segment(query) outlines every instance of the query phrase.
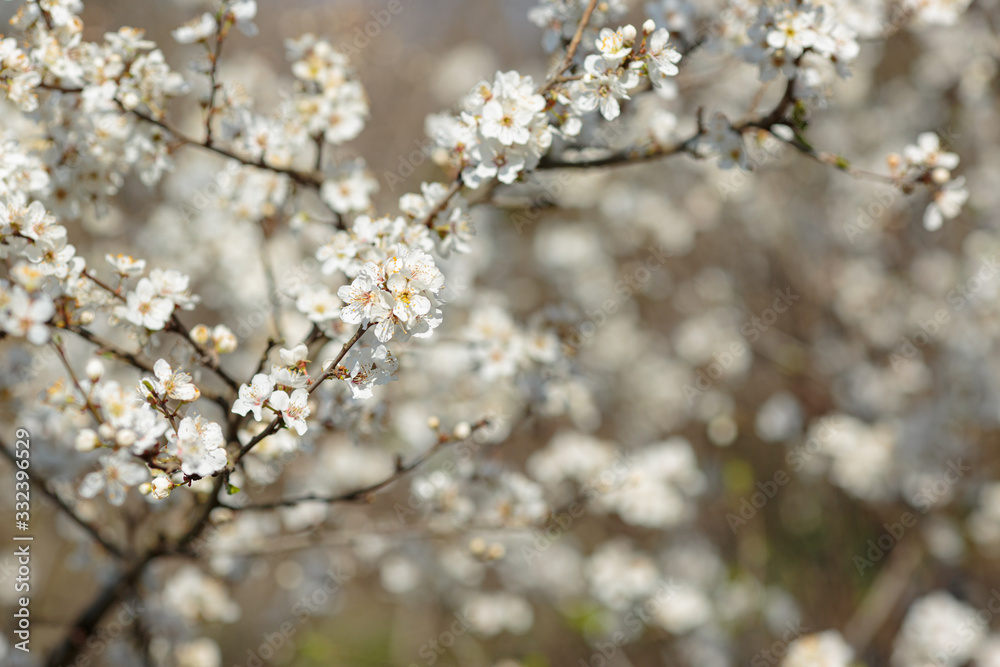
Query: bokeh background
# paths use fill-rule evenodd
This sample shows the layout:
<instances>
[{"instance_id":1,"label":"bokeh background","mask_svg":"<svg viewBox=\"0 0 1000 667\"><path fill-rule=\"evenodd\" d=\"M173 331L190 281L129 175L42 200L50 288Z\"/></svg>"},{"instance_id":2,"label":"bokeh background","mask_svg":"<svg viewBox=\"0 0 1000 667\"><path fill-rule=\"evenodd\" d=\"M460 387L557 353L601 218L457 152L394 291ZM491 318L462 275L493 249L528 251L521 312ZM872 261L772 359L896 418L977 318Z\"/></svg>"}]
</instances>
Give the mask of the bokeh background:
<instances>
[{"instance_id":1,"label":"bokeh background","mask_svg":"<svg viewBox=\"0 0 1000 667\"><path fill-rule=\"evenodd\" d=\"M990 263L1000 245L997 3L976 0L956 27L906 25L885 40L865 39L852 78L834 83L829 107L814 111L807 134L814 146L846 157L857 167L887 174L886 157L930 131L959 156L971 195L963 214L932 234L919 223L930 198L924 189L907 195L751 136L753 174L683 157L611 169L543 173L522 184L471 194L477 231L473 252L443 269L457 287L437 345L406 347L398 382L351 418L349 436L335 431L281 463L278 481L253 496L265 500L314 490L345 491L382 476L395 453L410 457L432 440L426 417L450 424L491 414L499 424L468 457L440 456L426 468L474 465L484 486L503 468L534 470L531 457L561 438L637 451L672 437L686 438L697 461L680 499L676 519L650 528L605 511L586 511L529 563L522 554L540 535L532 525L485 528L440 523L466 495L464 481L437 498L436 512L397 520L412 491L406 479L369 504L258 514L224 524L207 560L227 594L207 593L188 620L175 611L209 584L174 580L192 563L167 561L144 582L146 612L93 655L94 665L173 664L193 622L222 648L222 664L337 665L778 665L790 642L809 633L838 629L865 664L919 664L898 656L917 630L903 628L911 604L936 591L979 610L995 595L1000 537L998 332L1000 284ZM372 107L367 130L336 153L362 156L381 185L375 209L394 214L399 196L445 176L429 159L396 188L385 181L423 143L426 114L452 109L476 82L512 68L540 80L552 64L526 14L533 3L401 0L403 7L353 60ZM266 294L255 260L244 256L239 224L191 228L164 214L225 163L198 154L178 154L176 171L152 191L131 178L108 211L70 227L72 241L93 262L124 245L166 267L180 261L205 299L190 321L231 323ZM238 80L266 111L290 84L282 41L309 31L349 44L385 2L261 2L256 38L234 33L225 46L220 77ZM57 639L110 571L111 563L43 503L35 514L51 519L36 540L34 618L38 651ZM705 52L683 63L675 100L645 95L626 106L624 136L642 136L654 111L667 108L689 132L701 107L739 117L774 106L782 85L761 88L754 67ZM563 363L490 374L466 358L467 329L505 329L503 316L475 314L491 303L529 334L541 322L560 333ZM83 13L86 40L123 25L143 27L177 70L200 55L198 47L174 45L169 31L204 8L198 2L91 2ZM684 587L668 620L644 625L640 636L601 663L597 646L629 607L630 586L641 589L650 568ZM182 521L189 509L179 501L166 511L137 500L121 510L84 502L88 515L139 541L148 521ZM462 634L442 652L427 648L455 623L460 605L477 591L510 592L481 603L488 627ZM227 364L248 380L265 332L257 332ZM197 128L199 114L194 92L169 111L179 126ZM39 466L72 451L39 430ZM5 419L24 419L35 407L8 388ZM516 514L523 501L477 499L478 511ZM311 241L277 233L277 263ZM925 627L957 634L946 611L934 609ZM316 603L331 567L349 580ZM623 22L641 23L644 9L634 6ZM947 318L933 333L925 324L943 310ZM786 311L777 311L778 294L794 295ZM891 531L908 515L915 519L898 537ZM981 636L1000 626L988 617ZM303 330L289 313L289 331Z\"/></svg>"}]
</instances>

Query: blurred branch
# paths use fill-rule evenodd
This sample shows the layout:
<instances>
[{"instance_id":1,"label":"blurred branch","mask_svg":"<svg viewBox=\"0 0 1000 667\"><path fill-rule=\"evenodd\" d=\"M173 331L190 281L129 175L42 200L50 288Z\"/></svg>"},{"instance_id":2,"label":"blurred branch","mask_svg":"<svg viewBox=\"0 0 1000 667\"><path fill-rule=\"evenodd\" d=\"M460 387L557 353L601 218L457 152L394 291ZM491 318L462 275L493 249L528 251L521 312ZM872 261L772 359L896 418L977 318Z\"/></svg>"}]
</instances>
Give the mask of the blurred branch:
<instances>
[{"instance_id":1,"label":"blurred branch","mask_svg":"<svg viewBox=\"0 0 1000 667\"><path fill-rule=\"evenodd\" d=\"M348 341L344 343L341 350L327 368L309 387L307 391L312 394L326 379L333 377L337 367L347 353L360 339L367 330L369 325L362 325ZM234 465L255 447L258 443L278 430L283 421L282 417L278 414L263 431L242 446L234 461Z\"/></svg>"},{"instance_id":2,"label":"blurred branch","mask_svg":"<svg viewBox=\"0 0 1000 667\"><path fill-rule=\"evenodd\" d=\"M543 95L558 83L561 75L569 69L571 65L582 38L584 32L598 3L598 0L590 0L584 11L577 29L568 46L564 57L560 65L547 79L546 83L539 93Z\"/></svg>"},{"instance_id":3,"label":"blurred branch","mask_svg":"<svg viewBox=\"0 0 1000 667\"><path fill-rule=\"evenodd\" d=\"M100 533L95 526L86 521L53 489L51 484L47 479L32 470L31 477L37 484L31 488L39 488L43 495L50 499L58 508L80 527L106 551L117 558L121 559L125 557L125 552ZM16 458L4 442L0 439L0 453L16 467Z\"/></svg>"},{"instance_id":4,"label":"blurred branch","mask_svg":"<svg viewBox=\"0 0 1000 667\"><path fill-rule=\"evenodd\" d=\"M741 135L754 128L768 132L777 139L816 161L835 168L855 177L898 185L898 179L891 176L853 168L845 158L832 154L815 150L796 134L791 138L785 138L774 132L774 125L795 125L788 116L798 102L794 94L795 77L790 77L780 100L771 111L762 116L742 121L731 126L733 131ZM598 158L579 160L567 159L561 156L544 156L538 165L537 170L556 169L578 169L617 166L642 163L679 154L686 153L697 159L706 157L697 153L696 147L704 132L699 118L698 130L684 140L665 146L653 144L623 148Z\"/></svg>"},{"instance_id":5,"label":"blurred branch","mask_svg":"<svg viewBox=\"0 0 1000 667\"><path fill-rule=\"evenodd\" d=\"M845 639L854 649L857 655L862 655L875 636L889 618L910 587L912 576L923 560L922 545L918 536L897 545L893 551L886 568L881 571L868 591L860 606L845 626L844 633Z\"/></svg>"},{"instance_id":6,"label":"blurred branch","mask_svg":"<svg viewBox=\"0 0 1000 667\"><path fill-rule=\"evenodd\" d=\"M73 332L82 338L96 345L99 353L106 353L132 365L138 369L152 373L153 371L153 366L152 362L140 358L137 353L128 352L119 347L114 343L103 338L78 325L67 325L64 330Z\"/></svg>"},{"instance_id":7,"label":"blurred branch","mask_svg":"<svg viewBox=\"0 0 1000 667\"><path fill-rule=\"evenodd\" d=\"M214 50L205 43L210 63L209 80L210 89L205 122L206 137L205 145L210 147L213 143L213 132L212 123L216 108L215 104L217 92L220 86L218 79L218 68L225 38L228 33L228 29L230 25L228 6L224 3L216 15L216 37Z\"/></svg>"},{"instance_id":8,"label":"blurred branch","mask_svg":"<svg viewBox=\"0 0 1000 667\"><path fill-rule=\"evenodd\" d=\"M332 504L340 502L373 501L372 494L390 485L411 471L418 467L447 445L452 444L460 440L449 435L442 434L436 443L408 464L403 465L401 460L397 459L395 471L383 480L354 490L346 493L332 496L324 496L312 494L277 501L239 507L222 505L230 509L241 511L245 510L258 511L293 506L307 502L318 502L328 504ZM472 425L472 432L489 425L489 420L483 419Z\"/></svg>"},{"instance_id":9,"label":"blurred branch","mask_svg":"<svg viewBox=\"0 0 1000 667\"><path fill-rule=\"evenodd\" d=\"M121 571L103 587L88 607L80 613L77 619L61 641L49 655L45 663L46 667L61 667L72 661L84 646L88 638L92 636L104 615L120 602L121 598L135 585L150 562L163 552L153 550Z\"/></svg>"}]
</instances>

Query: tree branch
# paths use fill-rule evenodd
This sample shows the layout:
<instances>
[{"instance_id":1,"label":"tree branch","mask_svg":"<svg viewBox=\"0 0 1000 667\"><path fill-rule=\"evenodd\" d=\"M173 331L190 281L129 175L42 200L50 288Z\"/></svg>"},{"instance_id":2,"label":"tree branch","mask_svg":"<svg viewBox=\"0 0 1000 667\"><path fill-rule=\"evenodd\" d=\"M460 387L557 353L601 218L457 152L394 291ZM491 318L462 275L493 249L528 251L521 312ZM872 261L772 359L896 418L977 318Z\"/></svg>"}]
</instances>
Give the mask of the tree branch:
<instances>
[{"instance_id":1,"label":"tree branch","mask_svg":"<svg viewBox=\"0 0 1000 667\"><path fill-rule=\"evenodd\" d=\"M86 521L76 513L75 509L59 496L57 492L52 488L49 481L35 472L31 472L31 478L37 481L42 494L49 498L58 508L80 527L106 551L117 558L121 559L125 557L124 551L104 536L100 532L95 526ZM17 460L4 442L0 439L0 453L15 466Z\"/></svg>"}]
</instances>

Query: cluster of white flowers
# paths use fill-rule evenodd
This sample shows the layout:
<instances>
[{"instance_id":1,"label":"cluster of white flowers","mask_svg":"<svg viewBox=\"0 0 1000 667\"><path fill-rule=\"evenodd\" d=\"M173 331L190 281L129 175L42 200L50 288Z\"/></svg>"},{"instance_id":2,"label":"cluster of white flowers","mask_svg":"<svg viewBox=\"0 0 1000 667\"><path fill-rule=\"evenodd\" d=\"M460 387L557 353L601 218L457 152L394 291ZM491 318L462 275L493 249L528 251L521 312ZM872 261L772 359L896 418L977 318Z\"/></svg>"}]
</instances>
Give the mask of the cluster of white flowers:
<instances>
[{"instance_id":1,"label":"cluster of white flowers","mask_svg":"<svg viewBox=\"0 0 1000 667\"><path fill-rule=\"evenodd\" d=\"M19 50L11 38L4 40L2 48L6 95L24 110L36 110L39 129L43 127L56 152L64 156L51 166L52 184L65 195L59 199L60 213L77 216L82 213L81 202L100 202L120 189L128 172L137 171L146 184L154 184L170 165L164 133L157 127L123 112L131 110L161 118L170 99L189 90L182 76L169 68L162 52L137 29L125 28L105 34L102 42L82 41L83 24L76 14L83 8L80 2L52 3L52 9L29 3L15 18L12 25L26 35L32 48ZM38 99L42 85L50 89L44 102Z\"/></svg>"},{"instance_id":2,"label":"cluster of white flowers","mask_svg":"<svg viewBox=\"0 0 1000 667\"><path fill-rule=\"evenodd\" d=\"M373 218L364 214L355 218L349 230L336 231L326 244L319 246L316 251L316 258L321 261L323 273L329 275L340 272L352 279L358 276L367 263L382 263L388 259L391 252L400 247L406 247L428 252L434 248L427 226L410 224L402 216Z\"/></svg>"},{"instance_id":3,"label":"cluster of white flowers","mask_svg":"<svg viewBox=\"0 0 1000 667\"><path fill-rule=\"evenodd\" d=\"M226 0L217 15L206 12L186 23L182 26L172 31L172 35L178 43L187 44L198 42L207 42L210 38L216 36L221 23L223 31L228 30L228 25L234 25L246 35L253 36L259 31L253 21L257 12L256 0Z\"/></svg>"},{"instance_id":4,"label":"cluster of white flowers","mask_svg":"<svg viewBox=\"0 0 1000 667\"><path fill-rule=\"evenodd\" d=\"M9 99L23 111L29 112L37 109L38 103L34 90L41 82L41 75L32 68L28 55L18 47L16 39L10 37L0 40L0 78Z\"/></svg>"},{"instance_id":5,"label":"cluster of white flowers","mask_svg":"<svg viewBox=\"0 0 1000 667\"><path fill-rule=\"evenodd\" d=\"M328 41L306 34L299 38L286 41L287 54L292 63L292 72L305 88L295 98L294 110L301 118L310 136L321 134L327 142L337 145L355 138L363 131L369 111L366 94L361 84L356 80L345 55L335 50Z\"/></svg>"},{"instance_id":6,"label":"cluster of white flowers","mask_svg":"<svg viewBox=\"0 0 1000 667\"><path fill-rule=\"evenodd\" d=\"M939 137L936 133L926 132L919 135L916 144L905 146L902 158L895 154L890 154L888 161L894 175L901 179L920 180L928 183L934 188L932 201L927 207L923 220L924 227L930 231L937 231L942 225L944 220L954 218L959 214L969 195L964 177L954 178L952 172L959 164L959 156L942 148Z\"/></svg>"},{"instance_id":7,"label":"cluster of white flowers","mask_svg":"<svg viewBox=\"0 0 1000 667\"><path fill-rule=\"evenodd\" d=\"M14 281L0 280L0 327L8 334L18 337L25 337L35 345L41 345L50 338L46 325L56 312L56 301L65 296L82 298L86 288L81 277L86 265L84 259L76 255L76 248L67 242L67 230L48 212L40 201L30 201L25 193L10 191L24 172L11 171L7 173L14 182L4 181L6 193L0 195L0 256L8 262L10 278ZM16 148L7 153L13 157L17 155ZM43 182L37 181L40 190Z\"/></svg>"},{"instance_id":8,"label":"cluster of white flowers","mask_svg":"<svg viewBox=\"0 0 1000 667\"><path fill-rule=\"evenodd\" d=\"M200 299L195 295L191 295L188 288L189 277L173 269L163 270L154 268L147 277L140 278L133 289L125 294L125 303L114 308L114 316L125 320L139 327L152 331L163 329L173 316L176 308L192 310Z\"/></svg>"},{"instance_id":9,"label":"cluster of white flowers","mask_svg":"<svg viewBox=\"0 0 1000 667\"><path fill-rule=\"evenodd\" d=\"M230 597L224 585L218 580L202 572L197 566L185 565L170 577L165 586L162 598L162 608L187 623L210 622L234 622L241 616L240 605Z\"/></svg>"},{"instance_id":10,"label":"cluster of white flowers","mask_svg":"<svg viewBox=\"0 0 1000 667\"><path fill-rule=\"evenodd\" d=\"M644 447L633 453L618 452L611 443L602 442L584 434L564 432L557 435L546 448L533 454L528 461L528 467L534 477L551 489L559 489L566 481L571 481L582 490L583 496L597 511L617 513L624 521L632 525L661 528L676 526L694 517L693 501L705 490L706 482L690 444L680 437Z\"/></svg>"},{"instance_id":11,"label":"cluster of white flowers","mask_svg":"<svg viewBox=\"0 0 1000 667\"><path fill-rule=\"evenodd\" d=\"M40 442L68 442L87 469L52 461L52 488L71 478L80 497L124 505L133 487L146 497L129 514L174 522L141 570L143 599L175 619L150 625L150 657L158 664L219 667L223 652L197 625L239 619L226 585L254 571L292 596L319 591L316 571L341 558L397 596L433 597L482 637L526 633L543 614L560 616L598 647L642 640L647 625L684 664L723 664L791 618L810 618L759 559L785 559L788 545L846 517L856 530L881 530L865 506L900 501L928 513L913 543L929 571L939 561L973 570L1000 550L1000 485L944 463L970 452L995 424L996 365L990 356L1000 315L995 263L982 264L1000 245L990 225L954 226L950 248L926 247L900 232L888 201L921 186L935 197L923 217L926 229L994 207L996 160L963 152L963 162L931 132L889 159L891 192L877 193L880 223L860 240L837 238L842 219L858 217L838 184L814 191L825 216L774 215L773 201L796 201L796 175L778 160L755 183L755 201L734 174L674 160L663 172L652 157L717 156L719 169L758 167L753 137L773 136L817 163L868 177L837 153L837 137L871 163L886 155L880 138L913 136L886 131L900 109L921 106L920 124L960 98L975 140L994 135L995 44L968 24L970 47L942 29L917 35L927 89L909 89L885 66L887 114L869 114L857 100L873 91L875 48L860 58L858 41L913 23L953 24L967 0L907 0L901 4L732 0L714 17L689 0L657 0L645 8L656 19L624 26L625 1L543 0L529 13L550 52L568 48L586 12L580 42L553 57L545 78L503 70L473 86L453 113L431 115L425 123L445 178L406 185L396 213L378 212L379 183L345 145L361 136L370 104L345 47L309 33L284 43L291 81L258 60L218 62L230 29L256 35L256 0L224 0L172 32L176 42L199 53L190 86L142 31L126 27L87 42L77 0L28 1L13 21L16 37L0 38L0 114L9 130L0 136L0 337L13 338L0 361L0 390ZM1000 637L976 625L972 606L939 592L916 599L893 642L887 625L864 651L899 664L1000 664ZM784 637L785 666L851 664L855 650L833 630ZM143 556L141 541L106 518L106 502L75 502L63 507L129 555ZM317 538L326 529L348 538L258 569L253 561L279 540ZM359 508L335 503L369 498L416 467L405 502ZM854 100L815 137L803 115L830 100L834 89ZM456 95L498 66L431 69ZM187 551L194 541L209 568L159 568L160 554ZM163 182L139 216L125 209L135 187ZM548 171L575 161L600 166L636 163L621 179L609 169ZM838 495L846 516L826 517L813 488ZM185 325L197 304L230 324ZM174 117L180 94L194 88L202 108ZM528 199L528 229L499 213ZM784 253L791 238L808 238L806 262ZM753 97L745 119L700 110L741 106ZM752 277L767 274L789 286L776 295ZM724 541L725 505L742 514ZM399 3L371 13L382 30ZM979 497L972 514L958 514L960 501ZM736 81L734 64L752 70L748 81ZM82 348L96 356L77 372ZM728 97L710 101L709 81Z\"/></svg>"},{"instance_id":12,"label":"cluster of white flowers","mask_svg":"<svg viewBox=\"0 0 1000 667\"><path fill-rule=\"evenodd\" d=\"M421 183L421 194L408 193L401 196L399 200L399 209L416 223L427 221L437 253L443 257L448 257L452 252L461 253L469 253L471 239L474 233L466 199L459 194L447 199L448 191L443 183ZM411 243L415 240L413 236L421 233L413 229L410 233ZM427 250L422 242L416 247Z\"/></svg>"},{"instance_id":13,"label":"cluster of white flowers","mask_svg":"<svg viewBox=\"0 0 1000 667\"><path fill-rule=\"evenodd\" d=\"M560 342L556 333L541 322L534 322L527 328L519 326L506 309L496 304L481 306L471 313L467 331L467 338L472 346L473 358L482 377L488 381L505 377L512 377L520 370L526 370L537 364L554 364L561 356Z\"/></svg>"},{"instance_id":14,"label":"cluster of white flowers","mask_svg":"<svg viewBox=\"0 0 1000 667\"><path fill-rule=\"evenodd\" d=\"M850 75L849 65L857 56L860 50L853 30L837 19L837 14L826 5L815 5L807 3L787 2L773 7L766 5L760 7L755 21L748 31L749 42L741 52L746 61L760 66L760 79L764 81L774 78L779 72L790 78L796 76L805 54L813 54L822 60L832 63L842 78Z\"/></svg>"},{"instance_id":15,"label":"cluster of white flowers","mask_svg":"<svg viewBox=\"0 0 1000 667\"><path fill-rule=\"evenodd\" d=\"M545 98L536 91L533 78L512 71L496 73L493 83L482 81L463 99L461 112L458 116L441 115L429 117L427 123L429 133L437 145L447 150L453 163L461 169L462 181L474 189L494 178L503 183L513 183L524 171L533 169L552 144L552 131L547 114Z\"/></svg>"},{"instance_id":16,"label":"cluster of white flowers","mask_svg":"<svg viewBox=\"0 0 1000 667\"><path fill-rule=\"evenodd\" d=\"M365 168L363 161L353 161L339 167L321 186L320 195L325 204L336 213L343 214L362 212L371 208L371 198L379 189L378 183Z\"/></svg>"},{"instance_id":17,"label":"cluster of white flowers","mask_svg":"<svg viewBox=\"0 0 1000 667\"><path fill-rule=\"evenodd\" d=\"M398 367L398 359L383 345L373 346L360 346L353 348L344 359L343 364L345 371L342 376L337 376L347 381L355 399L366 399L371 397L375 386L387 384L395 379L394 374Z\"/></svg>"},{"instance_id":18,"label":"cluster of white flowers","mask_svg":"<svg viewBox=\"0 0 1000 667\"><path fill-rule=\"evenodd\" d=\"M627 460L627 470L622 479L600 496L599 506L616 513L627 523L638 526L664 528L676 526L694 517L694 502L706 489L707 483L690 443L678 436L667 441L647 446L638 451L632 460Z\"/></svg>"},{"instance_id":19,"label":"cluster of white flowers","mask_svg":"<svg viewBox=\"0 0 1000 667\"><path fill-rule=\"evenodd\" d=\"M160 359L153 365L154 376L142 378L133 395L115 380L102 381L104 370L100 362L93 360L87 367L87 378L79 383L84 396L66 396L66 401L84 401L100 420L98 429L83 428L77 435L75 446L78 451L87 452L97 449L108 450L101 458L102 471L87 474L81 485L80 494L84 497L92 497L104 489L111 504L122 505L128 488L144 483L153 474L152 482L140 489L157 499L166 498L173 487L220 472L228 463L225 438L219 425L198 415L179 417L177 408L200 399L201 392L188 373L173 369L166 360Z\"/></svg>"},{"instance_id":20,"label":"cluster of white flowers","mask_svg":"<svg viewBox=\"0 0 1000 667\"><path fill-rule=\"evenodd\" d=\"M894 667L906 667L912 665L940 665L944 667L957 667L966 663L975 654L977 645L985 639L984 626L973 607L956 599L946 591L935 591L916 601L911 605L896 640L892 660Z\"/></svg>"},{"instance_id":21,"label":"cluster of white flowers","mask_svg":"<svg viewBox=\"0 0 1000 667\"><path fill-rule=\"evenodd\" d=\"M657 29L653 20L647 20L642 27L641 37L634 26L629 25L613 30L606 28L602 29L596 41L598 52L587 56L584 61L584 77L570 86L568 93L574 106L579 110L585 112L597 109L606 120L613 120L620 115L621 107L619 100L629 100L628 92L647 80L667 97L673 96L674 90L668 79L678 74L677 64L681 59L681 54L670 45L670 33L664 28Z\"/></svg>"},{"instance_id":22,"label":"cluster of white flowers","mask_svg":"<svg viewBox=\"0 0 1000 667\"><path fill-rule=\"evenodd\" d=\"M337 292L344 304L340 318L346 323L368 327L374 325L375 335L383 344L394 338L405 341L411 336L422 337L430 336L441 321L442 315L437 296L444 284L444 276L437 268L432 257L420 249L404 250L401 246L384 261L364 264L350 285L342 286Z\"/></svg>"},{"instance_id":23,"label":"cluster of white flowers","mask_svg":"<svg viewBox=\"0 0 1000 667\"><path fill-rule=\"evenodd\" d=\"M280 354L284 365L273 365L269 374L259 373L252 378L251 384L242 384L238 391L238 397L231 407L232 412L244 416L249 412L257 422L264 418L263 409L267 408L281 416L284 425L302 436L307 430L306 420L310 415L309 392L306 388L310 381L304 369L307 351L306 345L300 345L292 349L281 349Z\"/></svg>"},{"instance_id":24,"label":"cluster of white flowers","mask_svg":"<svg viewBox=\"0 0 1000 667\"><path fill-rule=\"evenodd\" d=\"M538 6L532 8L528 13L529 20L544 31L542 43L548 53L569 42L575 34L589 0L542 0ZM593 14L590 25L604 25L624 15L628 9L624 0L610 0L599 3ZM592 37L597 31L589 26L584 37Z\"/></svg>"}]
</instances>

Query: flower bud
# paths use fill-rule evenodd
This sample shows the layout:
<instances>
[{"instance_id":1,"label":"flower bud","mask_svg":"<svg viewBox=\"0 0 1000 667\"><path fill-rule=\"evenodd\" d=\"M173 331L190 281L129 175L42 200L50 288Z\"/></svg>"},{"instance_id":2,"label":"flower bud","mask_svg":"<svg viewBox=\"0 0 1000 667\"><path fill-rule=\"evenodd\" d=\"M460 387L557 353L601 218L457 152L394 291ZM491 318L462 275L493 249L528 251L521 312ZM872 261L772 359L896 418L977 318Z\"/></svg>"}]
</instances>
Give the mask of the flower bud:
<instances>
[{"instance_id":1,"label":"flower bud","mask_svg":"<svg viewBox=\"0 0 1000 667\"><path fill-rule=\"evenodd\" d=\"M951 174L948 169L941 167L937 167L931 171L931 180L937 185L943 185L951 179Z\"/></svg>"},{"instance_id":2,"label":"flower bud","mask_svg":"<svg viewBox=\"0 0 1000 667\"><path fill-rule=\"evenodd\" d=\"M636 28L630 24L622 27L622 33L624 40L626 44L632 43L635 41L637 34Z\"/></svg>"},{"instance_id":3,"label":"flower bud","mask_svg":"<svg viewBox=\"0 0 1000 667\"><path fill-rule=\"evenodd\" d=\"M211 333L207 326L203 324L197 324L190 332L190 337L192 341L199 345L205 345L211 337Z\"/></svg>"},{"instance_id":4,"label":"flower bud","mask_svg":"<svg viewBox=\"0 0 1000 667\"><path fill-rule=\"evenodd\" d=\"M170 495L173 485L169 479L165 476L157 476L152 480L151 487L151 495L154 499L161 500L166 498Z\"/></svg>"},{"instance_id":5,"label":"flower bud","mask_svg":"<svg viewBox=\"0 0 1000 667\"><path fill-rule=\"evenodd\" d=\"M117 432L115 439L115 442L122 447L129 447L135 443L137 437L134 431L130 429L122 429Z\"/></svg>"},{"instance_id":6,"label":"flower bud","mask_svg":"<svg viewBox=\"0 0 1000 667\"><path fill-rule=\"evenodd\" d=\"M85 372L87 377L92 383L96 383L103 375L105 370L102 362L98 359L92 357L88 362L85 368Z\"/></svg>"},{"instance_id":7,"label":"flower bud","mask_svg":"<svg viewBox=\"0 0 1000 667\"><path fill-rule=\"evenodd\" d=\"M647 36L651 34L655 31L656 27L655 22L651 19L647 19L642 26L643 35Z\"/></svg>"},{"instance_id":8,"label":"flower bud","mask_svg":"<svg viewBox=\"0 0 1000 667\"><path fill-rule=\"evenodd\" d=\"M455 425L453 432L454 438L461 440L468 438L471 434L472 429L468 422L463 421Z\"/></svg>"},{"instance_id":9,"label":"flower bud","mask_svg":"<svg viewBox=\"0 0 1000 667\"><path fill-rule=\"evenodd\" d=\"M217 325L212 332L212 338L216 351L220 354L230 354L236 350L238 343L237 338L229 328L224 325Z\"/></svg>"},{"instance_id":10,"label":"flower bud","mask_svg":"<svg viewBox=\"0 0 1000 667\"><path fill-rule=\"evenodd\" d=\"M74 444L76 450L83 453L92 451L98 446L99 442L97 433L91 429L85 428L80 431L77 435Z\"/></svg>"}]
</instances>

